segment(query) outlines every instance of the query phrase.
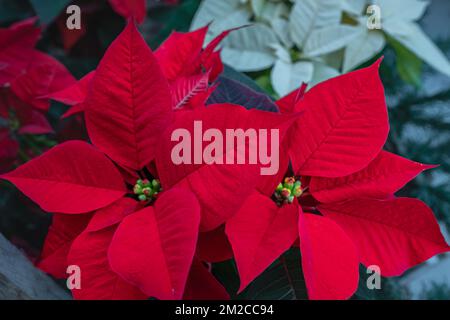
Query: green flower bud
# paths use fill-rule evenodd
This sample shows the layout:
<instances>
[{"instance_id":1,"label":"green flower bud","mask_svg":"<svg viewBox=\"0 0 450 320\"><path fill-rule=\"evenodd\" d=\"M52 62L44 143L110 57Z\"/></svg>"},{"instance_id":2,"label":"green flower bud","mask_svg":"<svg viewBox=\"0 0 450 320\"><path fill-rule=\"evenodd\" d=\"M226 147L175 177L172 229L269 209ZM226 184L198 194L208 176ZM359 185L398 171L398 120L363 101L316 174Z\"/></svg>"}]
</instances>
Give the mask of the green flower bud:
<instances>
[{"instance_id":1,"label":"green flower bud","mask_svg":"<svg viewBox=\"0 0 450 320\"><path fill-rule=\"evenodd\" d=\"M292 189L292 186L293 188L295 182L295 178L293 177L287 177L286 179L285 177L284 184L285 188Z\"/></svg>"},{"instance_id":2,"label":"green flower bud","mask_svg":"<svg viewBox=\"0 0 450 320\"><path fill-rule=\"evenodd\" d=\"M281 192L281 194L284 198L288 198L291 194L291 191L289 189L285 188L283 188Z\"/></svg>"},{"instance_id":3,"label":"green flower bud","mask_svg":"<svg viewBox=\"0 0 450 320\"><path fill-rule=\"evenodd\" d=\"M158 189L160 188L160 184L159 180L155 179L153 179L151 183L154 189Z\"/></svg>"},{"instance_id":4,"label":"green flower bud","mask_svg":"<svg viewBox=\"0 0 450 320\"><path fill-rule=\"evenodd\" d=\"M134 194L141 194L142 192L142 188L140 184L136 184L133 189Z\"/></svg>"},{"instance_id":5,"label":"green flower bud","mask_svg":"<svg viewBox=\"0 0 450 320\"><path fill-rule=\"evenodd\" d=\"M142 186L143 182L143 180L142 179L138 179L136 183L137 184Z\"/></svg>"},{"instance_id":6,"label":"green flower bud","mask_svg":"<svg viewBox=\"0 0 450 320\"><path fill-rule=\"evenodd\" d=\"M276 191L280 192L283 188L282 182L281 184L280 182L276 189Z\"/></svg>"},{"instance_id":7,"label":"green flower bud","mask_svg":"<svg viewBox=\"0 0 450 320\"><path fill-rule=\"evenodd\" d=\"M294 187L293 193L295 197L300 197L303 193L303 189L302 191L301 187Z\"/></svg>"},{"instance_id":8,"label":"green flower bud","mask_svg":"<svg viewBox=\"0 0 450 320\"><path fill-rule=\"evenodd\" d=\"M139 195L138 199L141 201L147 201L147 199L146 195L142 194L140 195Z\"/></svg>"},{"instance_id":9,"label":"green flower bud","mask_svg":"<svg viewBox=\"0 0 450 320\"><path fill-rule=\"evenodd\" d=\"M153 190L150 188L147 187L143 189L142 192L145 196L150 197L153 195Z\"/></svg>"},{"instance_id":10,"label":"green flower bud","mask_svg":"<svg viewBox=\"0 0 450 320\"><path fill-rule=\"evenodd\" d=\"M293 203L295 197L292 195L288 197L288 201L289 203Z\"/></svg>"}]
</instances>

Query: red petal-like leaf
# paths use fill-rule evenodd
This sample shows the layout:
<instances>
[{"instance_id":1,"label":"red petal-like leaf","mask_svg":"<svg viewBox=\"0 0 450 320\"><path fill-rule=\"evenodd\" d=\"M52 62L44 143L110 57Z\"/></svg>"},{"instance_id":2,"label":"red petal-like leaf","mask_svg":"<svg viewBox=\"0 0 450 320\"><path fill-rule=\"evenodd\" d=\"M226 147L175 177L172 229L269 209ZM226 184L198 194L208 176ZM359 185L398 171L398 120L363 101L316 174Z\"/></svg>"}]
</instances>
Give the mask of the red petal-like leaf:
<instances>
[{"instance_id":1,"label":"red petal-like leaf","mask_svg":"<svg viewBox=\"0 0 450 320\"><path fill-rule=\"evenodd\" d=\"M88 93L89 88L92 80L95 74L95 71L92 71L86 75L73 85L60 91L47 95L47 97L62 103L73 106L60 117L63 119L67 118L75 114L79 113L84 112L85 108L84 101Z\"/></svg>"},{"instance_id":2,"label":"red petal-like leaf","mask_svg":"<svg viewBox=\"0 0 450 320\"><path fill-rule=\"evenodd\" d=\"M48 93L48 88L54 75L51 66L44 65L29 69L26 73L20 75L12 82L11 87L12 92L24 102L38 109L44 110L48 110L49 106L49 102L38 98Z\"/></svg>"},{"instance_id":3,"label":"red petal-like leaf","mask_svg":"<svg viewBox=\"0 0 450 320\"><path fill-rule=\"evenodd\" d=\"M120 199L112 204L106 207L96 211L92 218L86 231L90 232L102 230L118 224L127 216L138 210L140 208L140 204L136 200L129 198L124 198Z\"/></svg>"},{"instance_id":4,"label":"red petal-like leaf","mask_svg":"<svg viewBox=\"0 0 450 320\"><path fill-rule=\"evenodd\" d=\"M280 208L268 197L255 192L247 200L236 215L235 215L226 223L226 233L232 246L236 262L240 277L240 287L239 292L246 288L249 284L283 253L290 248L298 236L297 224L298 214L297 205L287 205Z\"/></svg>"},{"instance_id":5,"label":"red petal-like leaf","mask_svg":"<svg viewBox=\"0 0 450 320\"><path fill-rule=\"evenodd\" d=\"M245 155L245 164L237 164L237 154L245 154L236 148L228 150L226 143L226 130L241 129L245 131L249 129L267 129L267 149L271 150L271 129L279 129L279 143L284 142L284 136L295 120L295 117L254 110L247 110L239 106L227 104L211 105L204 109L189 111L180 111L174 124L166 130L161 140L156 159L156 163L161 181L164 188L170 188L176 185L182 187L190 189L198 198L202 208L202 215L201 232L210 231L220 226L238 210L245 200L262 181L276 178L277 171L271 176L261 174L261 169L271 166L261 164L260 159L254 164L249 164L249 150L258 151L250 147L246 138ZM211 160L208 165L203 161L203 150L211 143L199 140L203 137L198 136L198 126L194 133L194 121L201 121L202 131L210 129L219 130L223 138L222 142L216 142L223 151L217 150L216 158L222 159L223 164L218 164ZM181 142L171 140L172 132L182 129L189 133L191 141L181 141L191 147L190 163L175 164L172 158L173 149ZM226 164L226 157L234 151L233 163ZM202 158L195 160L193 156Z\"/></svg>"},{"instance_id":6,"label":"red petal-like leaf","mask_svg":"<svg viewBox=\"0 0 450 320\"><path fill-rule=\"evenodd\" d=\"M84 213L104 207L123 196L126 190L123 180L119 172L108 158L89 144L79 141L70 141L57 146L40 156L30 161L13 171L0 177L15 184L19 189L40 206L46 212L76 213Z\"/></svg>"},{"instance_id":7,"label":"red petal-like leaf","mask_svg":"<svg viewBox=\"0 0 450 320\"><path fill-rule=\"evenodd\" d=\"M81 272L81 289L73 289L72 293L75 299L84 300L143 300L149 298L137 288L124 281L121 277L112 271L108 259L108 249L115 231L115 226L110 228L95 232L84 232L76 238L71 247L68 257L68 263L79 267Z\"/></svg>"},{"instance_id":8,"label":"red petal-like leaf","mask_svg":"<svg viewBox=\"0 0 450 320\"><path fill-rule=\"evenodd\" d=\"M57 278L67 278L67 265L68 267L67 257L71 246L76 237L77 237L81 234L88 224L92 216L91 214L78 215L56 214L53 215L52 224L49 229L45 241L38 266L43 271Z\"/></svg>"},{"instance_id":9,"label":"red petal-like leaf","mask_svg":"<svg viewBox=\"0 0 450 320\"><path fill-rule=\"evenodd\" d=\"M232 248L225 233L225 228L222 226L212 231L199 233L196 255L200 260L212 263L225 261L231 259L233 256Z\"/></svg>"},{"instance_id":10,"label":"red petal-like leaf","mask_svg":"<svg viewBox=\"0 0 450 320\"><path fill-rule=\"evenodd\" d=\"M73 85L56 92L51 93L45 97L47 97L65 104L70 105L76 105L80 104L84 102L90 85L93 78L95 74L95 71L91 71Z\"/></svg>"},{"instance_id":11,"label":"red petal-like leaf","mask_svg":"<svg viewBox=\"0 0 450 320\"><path fill-rule=\"evenodd\" d=\"M181 76L188 76L193 75L185 70L193 67L195 72L198 69L192 65L199 59L204 41L208 28L205 27L194 31L186 33L173 32L166 41L162 43L160 47L155 51L155 55L163 71L165 76L168 80L173 81Z\"/></svg>"},{"instance_id":12,"label":"red petal-like leaf","mask_svg":"<svg viewBox=\"0 0 450 320\"><path fill-rule=\"evenodd\" d=\"M183 299L188 300L228 300L229 296L226 290L201 261L194 259L191 268L187 282L184 294Z\"/></svg>"},{"instance_id":13,"label":"red petal-like leaf","mask_svg":"<svg viewBox=\"0 0 450 320\"><path fill-rule=\"evenodd\" d=\"M181 77L176 80L171 84L172 94L172 105L174 110L180 109L184 107L197 95L206 92L208 89L208 85L209 73L208 73L187 77Z\"/></svg>"},{"instance_id":14,"label":"red petal-like leaf","mask_svg":"<svg viewBox=\"0 0 450 320\"><path fill-rule=\"evenodd\" d=\"M146 14L146 0L108 0L114 10L114 11L125 18L133 17L140 25L144 21Z\"/></svg>"},{"instance_id":15,"label":"red petal-like leaf","mask_svg":"<svg viewBox=\"0 0 450 320\"><path fill-rule=\"evenodd\" d=\"M37 18L31 18L12 25L12 26L6 29L0 28L0 65L4 65L6 67L0 68L0 85L11 82L16 77L21 74L22 71L25 70L28 64L32 59L33 49L41 33L41 29L34 26Z\"/></svg>"},{"instance_id":16,"label":"red petal-like leaf","mask_svg":"<svg viewBox=\"0 0 450 320\"><path fill-rule=\"evenodd\" d=\"M94 145L120 164L135 170L140 170L152 160L155 154L155 146L159 140L159 136L172 120L172 104L169 86L163 75L155 58L133 23L129 23L127 27L112 44L105 54L97 70L93 80L90 93L86 99L86 123L89 135Z\"/></svg>"},{"instance_id":17,"label":"red petal-like leaf","mask_svg":"<svg viewBox=\"0 0 450 320\"><path fill-rule=\"evenodd\" d=\"M325 215L338 223L354 241L354 243L358 246L361 258L361 262L367 266L376 265L380 267L382 276L397 276L413 266L420 263L437 254L450 250L440 231L439 226L431 210L421 200L406 198L399 198L390 200L376 200L368 199L352 200L342 203L324 204L319 206L319 210Z\"/></svg>"},{"instance_id":18,"label":"red petal-like leaf","mask_svg":"<svg viewBox=\"0 0 450 320\"><path fill-rule=\"evenodd\" d=\"M200 216L199 204L193 194L185 190L177 189L172 189L161 194L154 207L149 207L132 214L125 218L118 228L109 249L109 259L112 269L119 274L130 283L138 287L149 296L161 299L181 299L192 262L196 246Z\"/></svg>"},{"instance_id":19,"label":"red petal-like leaf","mask_svg":"<svg viewBox=\"0 0 450 320\"><path fill-rule=\"evenodd\" d=\"M390 196L423 171L435 167L411 161L383 150L367 167L362 170L348 176L337 178L330 178L312 177L310 184L310 190L313 196L319 201L323 203L338 202L358 198L373 198L384 199Z\"/></svg>"},{"instance_id":20,"label":"red petal-like leaf","mask_svg":"<svg viewBox=\"0 0 450 320\"><path fill-rule=\"evenodd\" d=\"M297 105L302 98L303 98L307 88L307 84L303 83L300 88L297 89L292 92L284 97L276 101L276 103L282 113L292 113L296 111L298 112L300 110L295 110L296 105Z\"/></svg>"},{"instance_id":21,"label":"red petal-like leaf","mask_svg":"<svg viewBox=\"0 0 450 320\"><path fill-rule=\"evenodd\" d=\"M61 117L61 119L65 119L70 117L73 115L81 113L85 111L85 105L82 103L75 105L69 108Z\"/></svg>"},{"instance_id":22,"label":"red petal-like leaf","mask_svg":"<svg viewBox=\"0 0 450 320\"><path fill-rule=\"evenodd\" d=\"M334 78L317 85L307 92L297 106L295 111L303 111L298 121L291 156L295 172L302 175L329 177L338 177L348 175L364 168L378 155L386 140L389 129L386 105L383 86L379 77L378 72L381 59L372 66Z\"/></svg>"},{"instance_id":23,"label":"red petal-like leaf","mask_svg":"<svg viewBox=\"0 0 450 320\"><path fill-rule=\"evenodd\" d=\"M309 298L313 300L338 300L350 298L357 289L359 276L359 260L355 246L351 240L341 228L331 220L317 215L300 213L298 225L300 241L300 247L302 258L302 268L307 288Z\"/></svg>"},{"instance_id":24,"label":"red petal-like leaf","mask_svg":"<svg viewBox=\"0 0 450 320\"><path fill-rule=\"evenodd\" d=\"M50 92L58 91L74 84L75 80L65 67L54 58L38 51L34 51L30 65L27 67L26 72L18 76L11 84L11 89L22 101L31 105L38 109L45 110L49 110L50 102L47 96Z\"/></svg>"},{"instance_id":25,"label":"red petal-like leaf","mask_svg":"<svg viewBox=\"0 0 450 320\"><path fill-rule=\"evenodd\" d=\"M214 82L221 75L224 70L224 65L221 59L221 53L220 51L216 51L211 54L209 58L203 62L203 66L205 70L210 70L209 80L210 82Z\"/></svg>"}]
</instances>

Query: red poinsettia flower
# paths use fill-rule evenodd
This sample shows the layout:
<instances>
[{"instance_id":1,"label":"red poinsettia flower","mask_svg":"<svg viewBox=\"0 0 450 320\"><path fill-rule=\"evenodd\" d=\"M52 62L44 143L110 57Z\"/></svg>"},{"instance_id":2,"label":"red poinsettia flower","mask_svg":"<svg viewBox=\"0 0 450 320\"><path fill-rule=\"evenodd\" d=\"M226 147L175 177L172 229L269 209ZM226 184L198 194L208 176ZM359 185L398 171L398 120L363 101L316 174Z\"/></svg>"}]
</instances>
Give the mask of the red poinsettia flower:
<instances>
[{"instance_id":1,"label":"red poinsettia flower","mask_svg":"<svg viewBox=\"0 0 450 320\"><path fill-rule=\"evenodd\" d=\"M50 56L33 49L40 35L40 29L34 26L36 19L32 18L13 25L6 29L0 29L0 65L4 66L0 71L0 125L3 131L8 131L7 138L2 140L4 151L2 157L6 157L5 161L11 164L11 157L17 158L18 149L18 135L29 134L44 134L51 133L52 129L44 114L49 108L49 99L42 96L72 84L75 80L62 64Z\"/></svg>"},{"instance_id":2,"label":"red poinsettia flower","mask_svg":"<svg viewBox=\"0 0 450 320\"><path fill-rule=\"evenodd\" d=\"M388 134L388 120L383 87L378 75L380 60L372 66L323 82L305 93L305 86L277 102L283 113L301 112L293 131L290 152L293 172L287 173L288 177L276 188L261 189L249 197L239 212L226 223L226 233L232 246L240 277L242 290L298 239L302 258L302 267L309 297L313 299L348 299L357 289L359 264L379 266L382 276L398 276L411 267L435 255L449 250L431 210L422 202L416 199L395 197L394 193L421 172L432 167L411 161L382 150Z\"/></svg>"},{"instance_id":3,"label":"red poinsettia flower","mask_svg":"<svg viewBox=\"0 0 450 320\"><path fill-rule=\"evenodd\" d=\"M175 165L170 157L175 143L170 136L175 129L183 129L195 136L195 121L202 121L203 130L214 128L222 132L229 128L254 128L279 129L281 141L286 141L288 131L295 121L295 116L246 109L236 105L222 104L193 108L175 108L173 101L188 100L195 96L188 90L184 95L172 90L163 70L172 70L164 52L159 54L160 60L148 47L132 22L126 28L108 49L90 82L86 97L82 101L71 98L71 102L83 104L86 126L93 145L80 141L69 141L53 148L44 154L2 177L14 184L45 211L55 213L53 224L49 231L40 263L42 269L58 277L64 277L67 265L78 265L82 271L82 288L73 290L74 297L82 299L135 299L153 297L161 299L198 298L213 297L222 298L227 294L195 254L199 232L214 230L235 214L247 196L261 183L260 164L191 164ZM204 74L202 60L193 60L199 67L191 70ZM79 90L79 86L74 86L65 93ZM197 57L205 57L204 51L198 51ZM166 43L167 51L173 52Z\"/></svg>"}]
</instances>

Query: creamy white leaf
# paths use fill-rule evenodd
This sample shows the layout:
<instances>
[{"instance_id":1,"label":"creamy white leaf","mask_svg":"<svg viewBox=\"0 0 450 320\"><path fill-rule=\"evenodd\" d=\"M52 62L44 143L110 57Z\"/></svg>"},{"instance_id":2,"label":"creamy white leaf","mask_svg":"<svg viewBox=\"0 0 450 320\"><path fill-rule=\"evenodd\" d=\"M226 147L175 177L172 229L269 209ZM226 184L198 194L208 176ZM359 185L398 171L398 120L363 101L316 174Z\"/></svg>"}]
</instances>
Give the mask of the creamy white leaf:
<instances>
[{"instance_id":1,"label":"creamy white leaf","mask_svg":"<svg viewBox=\"0 0 450 320\"><path fill-rule=\"evenodd\" d=\"M275 19L271 21L272 28L282 43L284 45L288 48L292 48L293 44L293 42L290 36L289 31L289 23L287 20L280 18L276 19Z\"/></svg>"},{"instance_id":2,"label":"creamy white leaf","mask_svg":"<svg viewBox=\"0 0 450 320\"><path fill-rule=\"evenodd\" d=\"M361 15L365 13L364 10L367 5L367 0L343 0L342 3L342 9L348 13L356 15Z\"/></svg>"},{"instance_id":3,"label":"creamy white leaf","mask_svg":"<svg viewBox=\"0 0 450 320\"><path fill-rule=\"evenodd\" d=\"M314 30L328 26L335 26L339 25L341 18L341 7L340 0L297 0L293 6L289 20L291 37L298 47L302 48L309 36Z\"/></svg>"},{"instance_id":4,"label":"creamy white leaf","mask_svg":"<svg viewBox=\"0 0 450 320\"><path fill-rule=\"evenodd\" d=\"M362 25L361 30L362 32L346 46L345 51L343 65L343 71L344 73L352 70L356 67L372 58L377 54L384 48L385 44L385 37L381 32L376 30L370 31Z\"/></svg>"},{"instance_id":5,"label":"creamy white leaf","mask_svg":"<svg viewBox=\"0 0 450 320\"><path fill-rule=\"evenodd\" d=\"M275 19L283 18L287 18L289 15L289 8L285 5L287 4L281 3L267 2L262 11L261 16L260 16L262 20L268 23L269 23Z\"/></svg>"},{"instance_id":6,"label":"creamy white leaf","mask_svg":"<svg viewBox=\"0 0 450 320\"><path fill-rule=\"evenodd\" d=\"M234 12L239 9L242 4L240 0L225 0L227 1L219 0L203 0L200 5L195 15L191 24L190 30L195 30L199 28L203 27L212 22L220 21L221 20Z\"/></svg>"},{"instance_id":7,"label":"creamy white leaf","mask_svg":"<svg viewBox=\"0 0 450 320\"><path fill-rule=\"evenodd\" d=\"M257 17L261 17L265 4L266 6L267 0L250 0L251 7L253 12Z\"/></svg>"},{"instance_id":8,"label":"creamy white leaf","mask_svg":"<svg viewBox=\"0 0 450 320\"><path fill-rule=\"evenodd\" d=\"M231 29L244 26L250 24L249 20L250 18L250 12L245 9L241 9L233 12L233 13L222 19L218 20L211 24L206 37L205 43L208 43L222 32Z\"/></svg>"},{"instance_id":9,"label":"creamy white leaf","mask_svg":"<svg viewBox=\"0 0 450 320\"><path fill-rule=\"evenodd\" d=\"M289 63L293 62L291 60L290 54L286 48L279 44L276 44L271 46L274 51L276 58L285 62Z\"/></svg>"},{"instance_id":10,"label":"creamy white leaf","mask_svg":"<svg viewBox=\"0 0 450 320\"><path fill-rule=\"evenodd\" d=\"M271 73L271 82L274 89L276 93L280 96L284 96L289 93L301 86L303 82L307 83L311 81L313 74L313 63L307 61L303 61L295 63L288 63L281 60L277 60L273 69Z\"/></svg>"},{"instance_id":11,"label":"creamy white leaf","mask_svg":"<svg viewBox=\"0 0 450 320\"><path fill-rule=\"evenodd\" d=\"M312 78L309 88L310 88L321 82L322 82L340 75L339 71L325 64L318 62L313 62L313 66L314 70Z\"/></svg>"},{"instance_id":12,"label":"creamy white leaf","mask_svg":"<svg viewBox=\"0 0 450 320\"><path fill-rule=\"evenodd\" d=\"M273 45L279 44L278 40L272 29L263 24L254 24L254 25L235 31L228 36L223 42L222 57L225 63L226 63L240 71L258 71L266 69L273 65L275 58L274 50L272 48Z\"/></svg>"},{"instance_id":13,"label":"creamy white leaf","mask_svg":"<svg viewBox=\"0 0 450 320\"><path fill-rule=\"evenodd\" d=\"M395 20L404 20L411 21L416 20L422 17L429 3L428 1L416 0L377 0L373 2L380 7L381 13L382 21Z\"/></svg>"},{"instance_id":14,"label":"creamy white leaf","mask_svg":"<svg viewBox=\"0 0 450 320\"><path fill-rule=\"evenodd\" d=\"M421 29L415 22L396 21L390 21L383 24L386 32L427 63L438 71L450 77L450 64L447 58L442 52Z\"/></svg>"},{"instance_id":15,"label":"creamy white leaf","mask_svg":"<svg viewBox=\"0 0 450 320\"><path fill-rule=\"evenodd\" d=\"M360 28L354 26L344 25L339 25L337 26L331 26L315 30L311 33L307 40L303 49L303 54L307 57L313 57L318 56L332 52L344 47L356 38L360 32Z\"/></svg>"}]
</instances>

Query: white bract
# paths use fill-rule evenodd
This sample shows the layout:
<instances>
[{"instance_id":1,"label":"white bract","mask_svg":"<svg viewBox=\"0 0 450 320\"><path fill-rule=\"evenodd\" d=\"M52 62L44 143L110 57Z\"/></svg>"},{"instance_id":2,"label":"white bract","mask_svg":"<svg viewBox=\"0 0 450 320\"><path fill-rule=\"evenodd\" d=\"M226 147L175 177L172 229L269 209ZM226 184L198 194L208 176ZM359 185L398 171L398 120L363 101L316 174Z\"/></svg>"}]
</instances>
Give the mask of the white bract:
<instances>
[{"instance_id":1,"label":"white bract","mask_svg":"<svg viewBox=\"0 0 450 320\"><path fill-rule=\"evenodd\" d=\"M196 29L212 23L207 37L208 41L224 30L245 25L250 25L232 33L223 43L222 57L225 63L242 72L256 72L270 69L271 86L279 96L285 95L300 86L301 82L307 82L313 85L335 76L352 70L371 59L382 51L388 41L394 41L396 46L401 46L439 71L450 76L450 63L444 55L415 22L422 17L428 5L428 1L418 0L226 0L203 0L192 22L191 29ZM373 16L379 12L379 17Z\"/></svg>"}]
</instances>

